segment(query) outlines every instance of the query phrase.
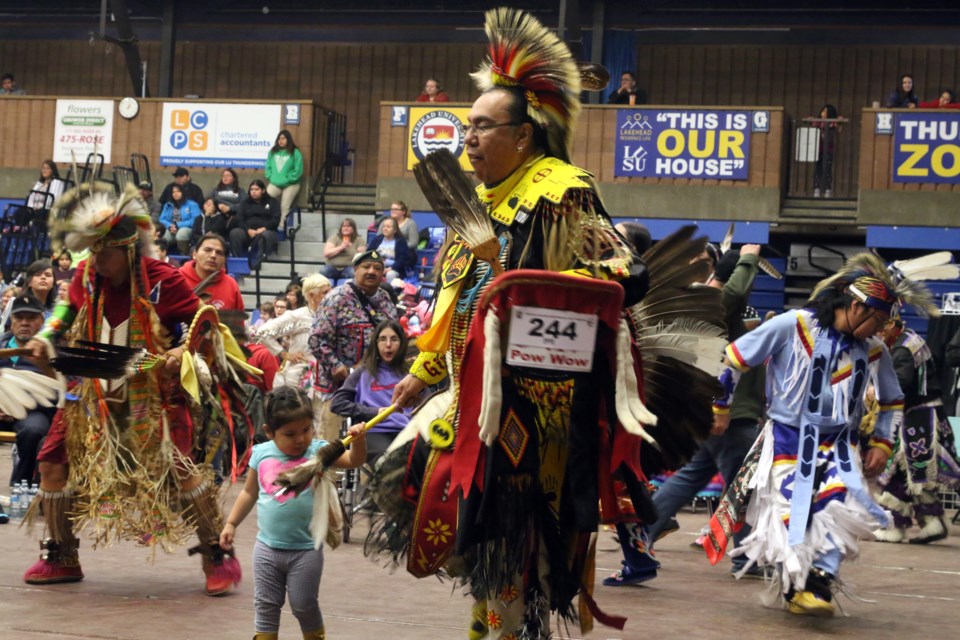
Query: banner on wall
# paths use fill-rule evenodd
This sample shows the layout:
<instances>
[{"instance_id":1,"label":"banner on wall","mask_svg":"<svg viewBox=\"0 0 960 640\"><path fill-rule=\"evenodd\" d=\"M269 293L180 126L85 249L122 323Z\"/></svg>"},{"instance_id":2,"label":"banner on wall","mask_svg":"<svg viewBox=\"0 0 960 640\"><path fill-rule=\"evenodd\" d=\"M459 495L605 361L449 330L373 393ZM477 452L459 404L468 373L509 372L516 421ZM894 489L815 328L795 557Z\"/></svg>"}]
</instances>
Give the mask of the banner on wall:
<instances>
[{"instance_id":1,"label":"banner on wall","mask_svg":"<svg viewBox=\"0 0 960 640\"><path fill-rule=\"evenodd\" d=\"M905 183L960 184L960 113L897 113L894 132L893 183Z\"/></svg>"},{"instance_id":2,"label":"banner on wall","mask_svg":"<svg viewBox=\"0 0 960 640\"><path fill-rule=\"evenodd\" d=\"M53 161L59 163L84 163L88 155L95 152L104 156L104 163L111 163L114 103L112 100L92 100L58 99L56 103L56 117L54 133L54 146Z\"/></svg>"},{"instance_id":3,"label":"banner on wall","mask_svg":"<svg viewBox=\"0 0 960 640\"><path fill-rule=\"evenodd\" d=\"M473 169L465 153L465 129L470 107L438 108L434 106L426 107L411 106L408 113L409 131L407 150L407 170L412 170L417 163L430 153L442 148L448 149L459 161L464 171L472 171Z\"/></svg>"},{"instance_id":4,"label":"banner on wall","mask_svg":"<svg viewBox=\"0 0 960 640\"><path fill-rule=\"evenodd\" d=\"M204 103L163 103L160 149L160 165L165 166L193 166L251 168L264 168L268 151L272 146L281 127L281 105Z\"/></svg>"},{"instance_id":5,"label":"banner on wall","mask_svg":"<svg viewBox=\"0 0 960 640\"><path fill-rule=\"evenodd\" d=\"M722 111L655 109L618 109L617 120L615 177L690 178L732 180L747 180L751 132L751 111Z\"/></svg>"}]
</instances>

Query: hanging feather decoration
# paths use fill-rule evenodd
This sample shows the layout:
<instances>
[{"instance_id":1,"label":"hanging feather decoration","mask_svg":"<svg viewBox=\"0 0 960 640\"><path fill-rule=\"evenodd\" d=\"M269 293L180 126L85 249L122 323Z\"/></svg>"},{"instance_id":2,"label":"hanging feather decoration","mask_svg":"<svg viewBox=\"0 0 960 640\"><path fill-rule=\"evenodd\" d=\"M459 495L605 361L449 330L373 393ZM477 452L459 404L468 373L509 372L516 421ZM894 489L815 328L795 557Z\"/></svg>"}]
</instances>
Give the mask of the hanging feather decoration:
<instances>
[{"instance_id":1,"label":"hanging feather decoration","mask_svg":"<svg viewBox=\"0 0 960 640\"><path fill-rule=\"evenodd\" d=\"M723 368L724 350L728 342L724 331L721 327L689 317L681 317L668 324L661 323L653 327L644 328L637 333L636 341L645 357L651 356L666 357L681 361L715 377L719 376Z\"/></svg>"},{"instance_id":2,"label":"hanging feather decoration","mask_svg":"<svg viewBox=\"0 0 960 640\"><path fill-rule=\"evenodd\" d=\"M951 280L960 278L960 265L954 264L952 253L948 251L941 251L913 259L894 261L888 268L895 281L900 281L907 279L915 281L938 280Z\"/></svg>"},{"instance_id":3,"label":"hanging feather decoration","mask_svg":"<svg viewBox=\"0 0 960 640\"><path fill-rule=\"evenodd\" d=\"M477 197L474 187L451 152L445 148L426 156L414 169L414 174L423 194L444 224L464 239L478 258L490 264L496 276L504 271L499 262L500 247L488 213Z\"/></svg>"},{"instance_id":4,"label":"hanging feather decoration","mask_svg":"<svg viewBox=\"0 0 960 640\"><path fill-rule=\"evenodd\" d=\"M567 46L551 31L530 14L516 9L502 7L485 12L485 29L489 42L487 56L478 70L471 75L482 93L497 87L516 87L523 91L528 103L527 115L546 130L548 139L548 155L569 163L575 123L580 110L581 73ZM590 85L598 85L602 79L598 77L596 82L590 80Z\"/></svg>"}]
</instances>

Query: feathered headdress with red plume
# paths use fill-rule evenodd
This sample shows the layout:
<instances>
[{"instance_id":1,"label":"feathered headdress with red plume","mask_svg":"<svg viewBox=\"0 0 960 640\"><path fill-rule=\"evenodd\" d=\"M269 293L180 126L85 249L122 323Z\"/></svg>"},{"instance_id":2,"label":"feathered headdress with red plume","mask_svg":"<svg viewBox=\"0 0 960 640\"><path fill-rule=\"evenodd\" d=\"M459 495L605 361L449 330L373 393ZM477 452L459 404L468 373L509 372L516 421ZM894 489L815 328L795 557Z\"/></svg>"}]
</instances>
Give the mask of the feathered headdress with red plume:
<instances>
[{"instance_id":1,"label":"feathered headdress with red plume","mask_svg":"<svg viewBox=\"0 0 960 640\"><path fill-rule=\"evenodd\" d=\"M153 223L148 209L134 185L130 185L118 196L111 185L95 183L84 184L68 191L55 203L51 213L54 220L55 238L65 236L64 243L70 251L81 251L88 248L95 252L106 246L118 247L138 244L143 255L152 255L152 241ZM124 220L133 224L120 225Z\"/></svg>"},{"instance_id":2,"label":"feathered headdress with red plume","mask_svg":"<svg viewBox=\"0 0 960 640\"><path fill-rule=\"evenodd\" d=\"M489 40L488 54L478 70L471 75L482 93L498 87L517 87L523 92L527 102L527 115L538 125L546 129L548 142L547 154L569 163L575 123L580 110L581 73L568 48L557 35L545 27L532 15L516 9L502 7L488 11L485 15L485 30Z\"/></svg>"}]
</instances>

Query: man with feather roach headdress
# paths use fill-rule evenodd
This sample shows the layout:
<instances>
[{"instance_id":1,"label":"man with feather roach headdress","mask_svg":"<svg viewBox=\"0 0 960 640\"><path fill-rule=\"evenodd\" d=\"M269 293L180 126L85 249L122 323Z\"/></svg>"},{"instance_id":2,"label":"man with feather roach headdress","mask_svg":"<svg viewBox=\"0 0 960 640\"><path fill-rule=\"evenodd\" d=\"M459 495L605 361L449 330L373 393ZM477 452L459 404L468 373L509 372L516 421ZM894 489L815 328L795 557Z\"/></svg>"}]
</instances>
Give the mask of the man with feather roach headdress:
<instances>
[{"instance_id":1,"label":"man with feather roach headdress","mask_svg":"<svg viewBox=\"0 0 960 640\"><path fill-rule=\"evenodd\" d=\"M769 388L768 422L711 521L711 532L703 544L712 563L720 560L728 540L742 518L753 528L731 555L747 557L747 569L755 564L774 568L775 597L767 605L783 604L792 614L825 617L834 615L833 597L842 561L858 556L858 541L887 523L890 515L872 500L864 476L877 476L885 467L903 417L904 398L888 351L876 334L886 324L895 304L911 303L922 313L937 313L923 287L905 278L896 282L876 255L865 253L853 256L839 272L818 284L804 309L787 311L727 346L728 367L720 377L726 391L714 404L720 422L728 415L729 401L741 373L766 362ZM861 452L858 448L860 422L865 410L866 390L872 382L880 408L872 436Z\"/></svg>"},{"instance_id":2,"label":"man with feather roach headdress","mask_svg":"<svg viewBox=\"0 0 960 640\"><path fill-rule=\"evenodd\" d=\"M49 537L41 543L42 557L23 574L30 585L82 581L75 530L90 525L99 544L130 537L147 546L169 548L195 529L199 538L208 595L225 594L240 578L239 564L216 546L222 524L213 462L226 451L235 472L243 465L244 453L235 446L249 426L231 415L240 402L232 389L228 360L245 368L239 349L229 335L222 336L215 310L202 305L176 268L149 256L152 224L148 209L132 187L118 197L111 190L84 184L65 195L52 210L70 251L90 250L92 256L77 268L66 298L58 304L42 331L27 345L41 362L51 357L56 368L64 353L53 348L60 343L87 348L94 363L71 388L71 397L59 411L38 457L41 481L33 513L42 511ZM129 371L104 374L117 352L127 349L144 354Z\"/></svg>"},{"instance_id":3,"label":"man with feather roach headdress","mask_svg":"<svg viewBox=\"0 0 960 640\"><path fill-rule=\"evenodd\" d=\"M621 526L652 514L642 481L644 474L684 463L713 422L709 403L717 384L682 344L657 353L658 336L707 341L715 353L707 370L717 375L722 351L719 294L715 289L687 292L687 286L706 278L708 267L697 259L706 241L691 241L692 227L659 245L640 260L611 225L590 174L568 163L579 104L581 72L564 43L527 13L504 8L487 12L488 57L473 76L483 94L472 106L465 138L466 152L481 183L475 189L447 152L432 153L414 170L423 192L450 229L451 242L442 254L434 324L417 342L421 353L393 397L402 406L411 403L425 387L450 376L450 387L427 401L378 464L372 490L386 518L372 527L367 550L407 557L407 570L419 577L445 572L461 578L475 599L469 633L470 639L548 637L551 611L589 631L593 619L622 628L623 619L603 614L592 599L594 548L590 540L601 520ZM523 305L572 312L592 312L600 318L592 369L582 374L505 365L500 342L512 308ZM669 406L676 415L669 430L646 431L656 425L655 411ZM643 553L622 534L625 553ZM601 71L593 68L584 77L593 83ZM649 385L644 405L639 378ZM690 363L675 360L680 352L689 356ZM641 438L656 445L640 449ZM691 325L674 326L686 317Z\"/></svg>"}]
</instances>

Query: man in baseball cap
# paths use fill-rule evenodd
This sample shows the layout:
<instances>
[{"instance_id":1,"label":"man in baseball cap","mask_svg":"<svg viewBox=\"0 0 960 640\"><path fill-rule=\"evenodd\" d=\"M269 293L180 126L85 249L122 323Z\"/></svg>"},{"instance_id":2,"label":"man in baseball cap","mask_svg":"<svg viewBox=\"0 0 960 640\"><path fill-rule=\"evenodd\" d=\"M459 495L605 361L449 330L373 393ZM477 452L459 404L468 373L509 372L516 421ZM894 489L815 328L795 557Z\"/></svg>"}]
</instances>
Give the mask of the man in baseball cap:
<instances>
[{"instance_id":1,"label":"man in baseball cap","mask_svg":"<svg viewBox=\"0 0 960 640\"><path fill-rule=\"evenodd\" d=\"M160 204L163 205L172 200L172 189L174 185L180 185L184 198L192 200L200 207L204 199L204 195L200 187L192 183L189 171L184 167L177 167L173 174L174 181L166 186L159 200Z\"/></svg>"},{"instance_id":2,"label":"man in baseball cap","mask_svg":"<svg viewBox=\"0 0 960 640\"><path fill-rule=\"evenodd\" d=\"M153 197L153 186L151 182L147 180L141 180L138 185L139 192L141 198L146 204L150 213L151 218L155 221L159 219L159 215L161 210L161 204Z\"/></svg>"},{"instance_id":3,"label":"man in baseball cap","mask_svg":"<svg viewBox=\"0 0 960 640\"><path fill-rule=\"evenodd\" d=\"M19 421L0 412L0 424L4 430L15 431L18 455L14 465L11 484L17 484L22 480L33 482L36 471L38 451L42 440L48 433L55 408L37 407ZM0 349L24 347L43 326L45 309L41 301L31 295L22 295L13 300L10 321L11 330L0 336ZM41 373L40 369L29 359L22 357L0 358L0 368L22 369Z\"/></svg>"}]
</instances>

